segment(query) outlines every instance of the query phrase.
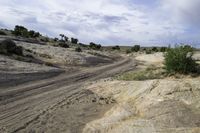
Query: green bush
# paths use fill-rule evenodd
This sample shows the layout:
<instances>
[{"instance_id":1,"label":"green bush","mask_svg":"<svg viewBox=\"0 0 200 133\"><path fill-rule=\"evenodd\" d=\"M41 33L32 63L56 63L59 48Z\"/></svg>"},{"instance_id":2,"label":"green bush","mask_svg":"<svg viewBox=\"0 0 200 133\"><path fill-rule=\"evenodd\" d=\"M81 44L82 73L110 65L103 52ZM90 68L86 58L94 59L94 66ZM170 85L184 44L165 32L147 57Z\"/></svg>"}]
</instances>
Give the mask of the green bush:
<instances>
[{"instance_id":1,"label":"green bush","mask_svg":"<svg viewBox=\"0 0 200 133\"><path fill-rule=\"evenodd\" d=\"M124 73L117 76L116 75L116 79L121 80L129 81L136 80L142 81L145 80L157 79L161 79L165 77L166 77L166 73L164 69L153 66L149 66L149 67L143 70L135 71L135 70L127 72Z\"/></svg>"},{"instance_id":2,"label":"green bush","mask_svg":"<svg viewBox=\"0 0 200 133\"><path fill-rule=\"evenodd\" d=\"M39 37L42 35L38 32L36 32L33 30L28 31L28 29L23 26L16 25L13 31L12 32L13 35L23 37L29 38L27 37L35 38Z\"/></svg>"},{"instance_id":3,"label":"green bush","mask_svg":"<svg viewBox=\"0 0 200 133\"><path fill-rule=\"evenodd\" d=\"M78 43L78 39L74 38L71 38L71 43L77 44ZM68 40L68 39L67 38L67 40Z\"/></svg>"},{"instance_id":4,"label":"green bush","mask_svg":"<svg viewBox=\"0 0 200 133\"><path fill-rule=\"evenodd\" d=\"M160 50L160 52L166 52L167 51L167 47L161 47Z\"/></svg>"},{"instance_id":5,"label":"green bush","mask_svg":"<svg viewBox=\"0 0 200 133\"><path fill-rule=\"evenodd\" d=\"M69 38L66 36L64 36L65 43L66 42L68 42ZM78 40L77 41L78 43Z\"/></svg>"},{"instance_id":6,"label":"green bush","mask_svg":"<svg viewBox=\"0 0 200 133\"><path fill-rule=\"evenodd\" d=\"M132 52L136 52L140 51L140 45L136 45L132 47L131 50Z\"/></svg>"},{"instance_id":7,"label":"green bush","mask_svg":"<svg viewBox=\"0 0 200 133\"><path fill-rule=\"evenodd\" d=\"M27 33L29 33L29 37L34 38L36 38L40 36L40 33L38 32L36 32L32 30L31 30Z\"/></svg>"},{"instance_id":8,"label":"green bush","mask_svg":"<svg viewBox=\"0 0 200 133\"><path fill-rule=\"evenodd\" d=\"M50 42L50 38L48 37L42 37L41 36L40 41L48 43L46 42Z\"/></svg>"},{"instance_id":9,"label":"green bush","mask_svg":"<svg viewBox=\"0 0 200 133\"><path fill-rule=\"evenodd\" d=\"M96 50L100 50L102 46L100 44L96 44L92 42L91 42L89 46L91 49Z\"/></svg>"},{"instance_id":10,"label":"green bush","mask_svg":"<svg viewBox=\"0 0 200 133\"><path fill-rule=\"evenodd\" d=\"M16 36L29 37L29 33L27 29L28 28L24 28L26 27L16 25L13 32L12 33Z\"/></svg>"},{"instance_id":11,"label":"green bush","mask_svg":"<svg viewBox=\"0 0 200 133\"><path fill-rule=\"evenodd\" d=\"M57 42L59 39L58 38L54 38L54 42Z\"/></svg>"},{"instance_id":12,"label":"green bush","mask_svg":"<svg viewBox=\"0 0 200 133\"><path fill-rule=\"evenodd\" d=\"M120 50L120 48L117 44L116 46L112 47L112 50Z\"/></svg>"},{"instance_id":13,"label":"green bush","mask_svg":"<svg viewBox=\"0 0 200 133\"><path fill-rule=\"evenodd\" d=\"M83 47L87 47L87 45L83 43L79 43L79 46Z\"/></svg>"},{"instance_id":14,"label":"green bush","mask_svg":"<svg viewBox=\"0 0 200 133\"><path fill-rule=\"evenodd\" d=\"M82 49L79 47L78 47L74 50L77 52L82 52Z\"/></svg>"},{"instance_id":15,"label":"green bush","mask_svg":"<svg viewBox=\"0 0 200 133\"><path fill-rule=\"evenodd\" d=\"M192 59L193 53L193 49L192 47L184 46L178 46L174 48L170 48L168 49L166 54L165 55L165 66L167 71L171 73L177 72L180 73L184 73L184 74L192 72L197 72L197 66L196 62Z\"/></svg>"},{"instance_id":16,"label":"green bush","mask_svg":"<svg viewBox=\"0 0 200 133\"><path fill-rule=\"evenodd\" d=\"M68 44L64 42L60 42L59 45L61 47L65 48L69 48L69 45Z\"/></svg>"},{"instance_id":17,"label":"green bush","mask_svg":"<svg viewBox=\"0 0 200 133\"><path fill-rule=\"evenodd\" d=\"M0 52L1 54L10 55L14 54L19 55L23 55L23 48L21 46L17 46L12 40L8 39L5 40L1 42L0 43Z\"/></svg>"},{"instance_id":18,"label":"green bush","mask_svg":"<svg viewBox=\"0 0 200 133\"><path fill-rule=\"evenodd\" d=\"M159 51L157 47L154 47L153 46L152 51L157 52Z\"/></svg>"}]
</instances>

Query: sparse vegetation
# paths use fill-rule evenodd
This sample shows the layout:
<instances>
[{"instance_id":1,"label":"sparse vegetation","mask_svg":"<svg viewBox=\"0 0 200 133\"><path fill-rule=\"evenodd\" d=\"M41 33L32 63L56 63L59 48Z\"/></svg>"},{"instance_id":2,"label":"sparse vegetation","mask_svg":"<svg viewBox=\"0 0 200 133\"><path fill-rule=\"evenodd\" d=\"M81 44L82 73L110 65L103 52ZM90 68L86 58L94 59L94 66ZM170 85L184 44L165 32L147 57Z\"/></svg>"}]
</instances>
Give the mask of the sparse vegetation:
<instances>
[{"instance_id":1,"label":"sparse vegetation","mask_svg":"<svg viewBox=\"0 0 200 133\"><path fill-rule=\"evenodd\" d=\"M136 45L132 47L131 50L132 52L136 52L140 51L140 45Z\"/></svg>"},{"instance_id":2,"label":"sparse vegetation","mask_svg":"<svg viewBox=\"0 0 200 133\"><path fill-rule=\"evenodd\" d=\"M61 40L64 40L65 35L63 34L58 35L61 37Z\"/></svg>"},{"instance_id":3,"label":"sparse vegetation","mask_svg":"<svg viewBox=\"0 0 200 133\"><path fill-rule=\"evenodd\" d=\"M166 76L167 76L165 71L161 68L157 68L153 66L151 66L145 69L146 70L132 71L124 73L123 74L116 77L119 80L123 80L127 81L138 80L140 81L152 79L160 79L165 77Z\"/></svg>"},{"instance_id":4,"label":"sparse vegetation","mask_svg":"<svg viewBox=\"0 0 200 133\"><path fill-rule=\"evenodd\" d=\"M78 44L78 39L74 38L71 38L71 43Z\"/></svg>"},{"instance_id":5,"label":"sparse vegetation","mask_svg":"<svg viewBox=\"0 0 200 133\"><path fill-rule=\"evenodd\" d=\"M74 50L77 52L82 52L82 49L79 47L78 47Z\"/></svg>"},{"instance_id":6,"label":"sparse vegetation","mask_svg":"<svg viewBox=\"0 0 200 133\"><path fill-rule=\"evenodd\" d=\"M26 27L16 25L13 32L11 33L14 34L16 36L28 37L29 35L27 28L24 28Z\"/></svg>"},{"instance_id":7,"label":"sparse vegetation","mask_svg":"<svg viewBox=\"0 0 200 133\"><path fill-rule=\"evenodd\" d=\"M189 73L193 73L197 71L197 66L196 62L192 59L193 53L193 48L187 45L185 46L177 46L174 48L172 48L168 49L166 54L165 55L165 64L166 70L170 73L181 73L185 74Z\"/></svg>"},{"instance_id":8,"label":"sparse vegetation","mask_svg":"<svg viewBox=\"0 0 200 133\"><path fill-rule=\"evenodd\" d=\"M146 49L145 52L147 54L151 54L152 52L152 50L150 49Z\"/></svg>"},{"instance_id":9,"label":"sparse vegetation","mask_svg":"<svg viewBox=\"0 0 200 133\"><path fill-rule=\"evenodd\" d=\"M160 52L166 52L167 51L167 47L161 47L160 50Z\"/></svg>"},{"instance_id":10,"label":"sparse vegetation","mask_svg":"<svg viewBox=\"0 0 200 133\"><path fill-rule=\"evenodd\" d=\"M58 46L59 45L61 47L65 48L69 48L69 45L67 43L63 42L59 42Z\"/></svg>"},{"instance_id":11,"label":"sparse vegetation","mask_svg":"<svg viewBox=\"0 0 200 133\"><path fill-rule=\"evenodd\" d=\"M19 55L23 55L23 48L21 46L17 46L14 41L10 40L11 39L7 39L1 42L0 43L0 54L10 55L14 54Z\"/></svg>"},{"instance_id":12,"label":"sparse vegetation","mask_svg":"<svg viewBox=\"0 0 200 133\"><path fill-rule=\"evenodd\" d=\"M27 37L36 38L40 36L41 36L39 32L36 32L32 30L28 31L28 29L23 26L19 26L17 24L12 32L12 34L16 36Z\"/></svg>"},{"instance_id":13,"label":"sparse vegetation","mask_svg":"<svg viewBox=\"0 0 200 133\"><path fill-rule=\"evenodd\" d=\"M158 52L159 51L157 47L153 47L152 50L154 52Z\"/></svg>"},{"instance_id":14,"label":"sparse vegetation","mask_svg":"<svg viewBox=\"0 0 200 133\"><path fill-rule=\"evenodd\" d=\"M34 38L36 38L40 36L40 33L38 32L32 31L34 30L30 30L29 33L29 37Z\"/></svg>"},{"instance_id":15,"label":"sparse vegetation","mask_svg":"<svg viewBox=\"0 0 200 133\"><path fill-rule=\"evenodd\" d=\"M40 39L42 42L49 42L49 38L48 37L44 37Z\"/></svg>"},{"instance_id":16,"label":"sparse vegetation","mask_svg":"<svg viewBox=\"0 0 200 133\"><path fill-rule=\"evenodd\" d=\"M69 38L63 34L58 35L62 38L61 39L60 41L64 42L68 42ZM54 38L54 41L58 41L59 39L58 38Z\"/></svg>"},{"instance_id":17,"label":"sparse vegetation","mask_svg":"<svg viewBox=\"0 0 200 133\"><path fill-rule=\"evenodd\" d=\"M58 38L54 38L54 42L57 42L59 39Z\"/></svg>"},{"instance_id":18,"label":"sparse vegetation","mask_svg":"<svg viewBox=\"0 0 200 133\"><path fill-rule=\"evenodd\" d=\"M92 42L91 42L89 46L89 48L93 49L94 50L100 50L101 49L101 45L100 44L96 44Z\"/></svg>"},{"instance_id":19,"label":"sparse vegetation","mask_svg":"<svg viewBox=\"0 0 200 133\"><path fill-rule=\"evenodd\" d=\"M112 47L112 50L120 50L120 48L117 44L116 46Z\"/></svg>"},{"instance_id":20,"label":"sparse vegetation","mask_svg":"<svg viewBox=\"0 0 200 133\"><path fill-rule=\"evenodd\" d=\"M66 41L67 43L69 38L66 36L64 36L65 43Z\"/></svg>"},{"instance_id":21,"label":"sparse vegetation","mask_svg":"<svg viewBox=\"0 0 200 133\"><path fill-rule=\"evenodd\" d=\"M78 44L82 47L88 47L86 44L80 43Z\"/></svg>"}]
</instances>

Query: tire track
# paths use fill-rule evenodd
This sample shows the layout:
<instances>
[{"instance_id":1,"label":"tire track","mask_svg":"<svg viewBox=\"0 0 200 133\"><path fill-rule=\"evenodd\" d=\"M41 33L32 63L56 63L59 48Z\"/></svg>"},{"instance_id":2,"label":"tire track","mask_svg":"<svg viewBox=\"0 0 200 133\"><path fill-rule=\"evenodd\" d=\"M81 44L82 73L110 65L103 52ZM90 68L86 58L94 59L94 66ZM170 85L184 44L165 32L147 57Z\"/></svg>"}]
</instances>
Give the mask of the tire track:
<instances>
[{"instance_id":1,"label":"tire track","mask_svg":"<svg viewBox=\"0 0 200 133\"><path fill-rule=\"evenodd\" d=\"M84 85L84 83L88 81L92 81L110 76L120 72L120 71L124 71L129 70L133 63L131 59L125 59L121 61L111 65L105 66L87 71L68 76L62 75L52 79L47 80L47 82L42 82L31 84L26 85L21 87L19 86L6 92L1 93L0 96L2 100L0 102L0 132L6 129L10 132L18 132L26 127L35 121L47 112L54 109L64 101L75 94L79 97L79 92L83 89L79 88Z\"/></svg>"}]
</instances>

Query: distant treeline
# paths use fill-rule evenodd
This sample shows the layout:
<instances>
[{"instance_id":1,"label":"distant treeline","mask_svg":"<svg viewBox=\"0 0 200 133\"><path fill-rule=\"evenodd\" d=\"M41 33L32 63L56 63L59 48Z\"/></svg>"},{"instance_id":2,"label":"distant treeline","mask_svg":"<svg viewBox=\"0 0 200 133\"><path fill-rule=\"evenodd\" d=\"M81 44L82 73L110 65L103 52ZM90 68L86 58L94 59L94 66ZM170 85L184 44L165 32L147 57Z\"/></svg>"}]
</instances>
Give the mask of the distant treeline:
<instances>
[{"instance_id":1,"label":"distant treeline","mask_svg":"<svg viewBox=\"0 0 200 133\"><path fill-rule=\"evenodd\" d=\"M42 35L38 32L33 31L35 30L30 30L30 31L26 28L23 26L16 25L13 31L12 32L13 35L18 36L25 37L36 38L41 36Z\"/></svg>"}]
</instances>

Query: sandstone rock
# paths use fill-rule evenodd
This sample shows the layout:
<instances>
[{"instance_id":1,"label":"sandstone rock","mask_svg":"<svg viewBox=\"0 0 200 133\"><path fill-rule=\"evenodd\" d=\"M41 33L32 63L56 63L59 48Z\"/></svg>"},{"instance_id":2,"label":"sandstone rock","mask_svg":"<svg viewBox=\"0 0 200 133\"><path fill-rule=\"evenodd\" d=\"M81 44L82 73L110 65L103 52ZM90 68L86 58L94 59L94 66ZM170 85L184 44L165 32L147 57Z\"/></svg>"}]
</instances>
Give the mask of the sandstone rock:
<instances>
[{"instance_id":1,"label":"sandstone rock","mask_svg":"<svg viewBox=\"0 0 200 133\"><path fill-rule=\"evenodd\" d=\"M138 81L117 81L107 82L103 84L101 83L94 84L88 88L94 92L100 95L109 96L115 99L117 103L114 107L105 114L103 118L93 121L87 124L83 131L85 133L92 133L96 132L101 133L161 133L200 133L200 78L186 78L184 79L164 79L160 80Z\"/></svg>"}]
</instances>

